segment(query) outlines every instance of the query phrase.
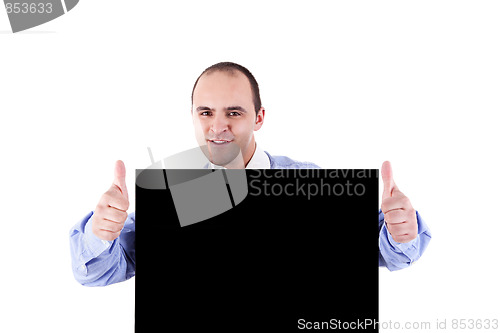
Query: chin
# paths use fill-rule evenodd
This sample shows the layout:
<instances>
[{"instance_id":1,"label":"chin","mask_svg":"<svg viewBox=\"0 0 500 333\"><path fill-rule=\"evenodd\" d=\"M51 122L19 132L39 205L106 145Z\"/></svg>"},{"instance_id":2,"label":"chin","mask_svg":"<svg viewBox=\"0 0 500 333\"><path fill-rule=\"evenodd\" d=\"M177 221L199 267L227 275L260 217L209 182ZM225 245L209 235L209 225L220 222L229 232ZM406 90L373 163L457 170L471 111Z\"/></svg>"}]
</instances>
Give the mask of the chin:
<instances>
[{"instance_id":1,"label":"chin","mask_svg":"<svg viewBox=\"0 0 500 333\"><path fill-rule=\"evenodd\" d=\"M209 144L208 148L205 155L213 164L221 166L226 166L231 164L235 165L243 163L240 148L236 143L232 142L226 146L220 147Z\"/></svg>"}]
</instances>

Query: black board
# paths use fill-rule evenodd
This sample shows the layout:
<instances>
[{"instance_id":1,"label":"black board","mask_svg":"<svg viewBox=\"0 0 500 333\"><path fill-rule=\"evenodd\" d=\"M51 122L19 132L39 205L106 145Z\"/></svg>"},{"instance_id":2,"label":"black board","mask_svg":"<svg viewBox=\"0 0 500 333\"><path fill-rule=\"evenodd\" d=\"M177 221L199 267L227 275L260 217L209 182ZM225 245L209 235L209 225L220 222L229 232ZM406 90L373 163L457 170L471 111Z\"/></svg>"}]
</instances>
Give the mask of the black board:
<instances>
[{"instance_id":1,"label":"black board","mask_svg":"<svg viewBox=\"0 0 500 333\"><path fill-rule=\"evenodd\" d=\"M225 332L291 332L307 330L315 325L324 325L317 332L339 329L350 331L377 332L377 326L363 327L363 323L378 320L378 170L319 170L307 169L243 170L248 184L246 197L232 208L207 220L181 227L167 174L176 170L137 170L136 187L136 301L135 330L140 333L156 330L171 332L200 332L204 331ZM165 188L150 189L140 177L166 180ZM199 170L179 170L187 183L191 172L194 178L200 177ZM234 170L225 170L225 179L233 177ZM196 198L188 207L197 210ZM201 177L208 172L223 172L220 170L202 171Z\"/></svg>"}]
</instances>

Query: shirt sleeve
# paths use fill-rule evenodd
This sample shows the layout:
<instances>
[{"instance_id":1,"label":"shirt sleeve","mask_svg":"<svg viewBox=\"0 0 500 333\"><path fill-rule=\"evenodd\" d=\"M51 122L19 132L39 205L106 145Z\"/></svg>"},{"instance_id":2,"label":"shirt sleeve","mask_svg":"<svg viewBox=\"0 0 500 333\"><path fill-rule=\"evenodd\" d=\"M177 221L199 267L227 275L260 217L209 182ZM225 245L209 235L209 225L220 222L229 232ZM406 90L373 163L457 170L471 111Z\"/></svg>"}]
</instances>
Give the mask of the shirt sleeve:
<instances>
[{"instance_id":1,"label":"shirt sleeve","mask_svg":"<svg viewBox=\"0 0 500 333\"><path fill-rule=\"evenodd\" d=\"M430 230L417 211L418 236L413 240L407 243L399 243L394 240L390 234L384 221L384 214L379 210L379 266L385 266L391 271L402 269L407 267L420 258L429 244L431 237Z\"/></svg>"},{"instance_id":2,"label":"shirt sleeve","mask_svg":"<svg viewBox=\"0 0 500 333\"><path fill-rule=\"evenodd\" d=\"M76 280L81 284L85 286L104 286L124 281L135 275L135 213L129 214L119 237L113 241L107 241L99 239L92 231L92 221L93 211L86 216L70 230L70 249L72 261L72 269Z\"/></svg>"}]
</instances>

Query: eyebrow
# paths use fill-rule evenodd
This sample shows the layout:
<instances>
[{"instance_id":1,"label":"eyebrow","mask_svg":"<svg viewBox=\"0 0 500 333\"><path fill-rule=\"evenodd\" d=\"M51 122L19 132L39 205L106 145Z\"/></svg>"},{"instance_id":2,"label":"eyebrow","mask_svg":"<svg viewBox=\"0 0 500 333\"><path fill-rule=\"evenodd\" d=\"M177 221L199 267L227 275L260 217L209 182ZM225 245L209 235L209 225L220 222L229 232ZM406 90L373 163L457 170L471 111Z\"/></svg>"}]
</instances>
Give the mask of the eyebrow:
<instances>
[{"instance_id":1,"label":"eyebrow","mask_svg":"<svg viewBox=\"0 0 500 333\"><path fill-rule=\"evenodd\" d=\"M225 110L230 111L239 111L244 113L248 112L243 107L239 106L228 106L230 107L226 107Z\"/></svg>"},{"instance_id":2,"label":"eyebrow","mask_svg":"<svg viewBox=\"0 0 500 333\"><path fill-rule=\"evenodd\" d=\"M224 110L229 111L239 111L245 113L248 111L244 108L240 106L228 106L230 107L225 107ZM206 111L212 111L215 110L207 106L198 106L196 109L197 112Z\"/></svg>"},{"instance_id":3,"label":"eyebrow","mask_svg":"<svg viewBox=\"0 0 500 333\"><path fill-rule=\"evenodd\" d=\"M208 111L212 110L212 109L206 106L198 106L196 109L197 112L203 111L207 111L208 109Z\"/></svg>"}]
</instances>

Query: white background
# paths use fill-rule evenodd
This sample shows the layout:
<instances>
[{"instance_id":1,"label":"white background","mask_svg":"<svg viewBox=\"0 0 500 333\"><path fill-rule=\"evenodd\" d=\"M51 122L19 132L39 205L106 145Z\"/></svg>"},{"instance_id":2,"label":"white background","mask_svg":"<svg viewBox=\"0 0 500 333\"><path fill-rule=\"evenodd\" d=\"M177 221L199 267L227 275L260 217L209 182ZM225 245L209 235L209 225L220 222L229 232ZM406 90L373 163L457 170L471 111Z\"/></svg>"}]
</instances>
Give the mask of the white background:
<instances>
[{"instance_id":1,"label":"white background","mask_svg":"<svg viewBox=\"0 0 500 333\"><path fill-rule=\"evenodd\" d=\"M148 146L159 159L196 146L190 116L190 96L193 83L204 68L219 61L237 61L250 69L260 84L263 103L267 110L264 127L256 134L258 143L270 153L310 161L329 168L379 168L384 160L392 161L395 180L430 226L434 238L422 259L404 271L392 272L380 268L380 321L413 322L446 320L450 332L452 318L500 319L498 236L500 231L497 210L499 197L498 116L500 109L500 3L493 1L256 1L239 4L235 1L135 1L123 0L83 1L61 18L23 33L12 34L5 11L0 10L0 157L1 260L0 269L0 332L134 332L134 280L103 288L83 288L72 278L68 234L70 228L92 209L112 181L114 160L123 159L128 169L128 188L134 188L133 170L149 166Z\"/></svg>"}]
</instances>

